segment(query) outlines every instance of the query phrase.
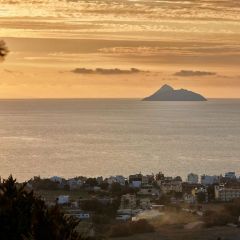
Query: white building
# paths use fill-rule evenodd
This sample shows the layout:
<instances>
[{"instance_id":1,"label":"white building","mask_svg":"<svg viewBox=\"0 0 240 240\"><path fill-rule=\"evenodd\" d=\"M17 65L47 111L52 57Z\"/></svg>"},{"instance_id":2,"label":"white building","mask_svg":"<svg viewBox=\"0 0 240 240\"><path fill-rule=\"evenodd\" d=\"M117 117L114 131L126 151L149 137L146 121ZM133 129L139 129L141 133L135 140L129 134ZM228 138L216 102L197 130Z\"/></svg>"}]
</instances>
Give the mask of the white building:
<instances>
[{"instance_id":1,"label":"white building","mask_svg":"<svg viewBox=\"0 0 240 240\"><path fill-rule=\"evenodd\" d=\"M116 183L117 181L120 185L125 186L126 180L126 178L124 176L118 175L114 178L116 178Z\"/></svg>"},{"instance_id":2,"label":"white building","mask_svg":"<svg viewBox=\"0 0 240 240\"><path fill-rule=\"evenodd\" d=\"M227 202L233 200L237 198L240 198L240 188L226 188L223 186L215 186L215 199L220 201Z\"/></svg>"},{"instance_id":3,"label":"white building","mask_svg":"<svg viewBox=\"0 0 240 240\"><path fill-rule=\"evenodd\" d=\"M162 191L164 194L172 192L182 192L182 182L176 181L169 181L171 182L166 182L162 183L160 187Z\"/></svg>"},{"instance_id":4,"label":"white building","mask_svg":"<svg viewBox=\"0 0 240 240\"><path fill-rule=\"evenodd\" d=\"M234 179L236 179L236 175L235 172L228 172L226 173L225 174L225 178Z\"/></svg>"},{"instance_id":5,"label":"white building","mask_svg":"<svg viewBox=\"0 0 240 240\"><path fill-rule=\"evenodd\" d=\"M202 175L201 178L201 184L204 185L210 185L215 184L220 182L220 177L218 176L212 176L206 175Z\"/></svg>"},{"instance_id":6,"label":"white building","mask_svg":"<svg viewBox=\"0 0 240 240\"><path fill-rule=\"evenodd\" d=\"M59 197L58 195L57 202L59 204L68 204L69 203L69 199L70 199L68 195L60 195Z\"/></svg>"},{"instance_id":7,"label":"white building","mask_svg":"<svg viewBox=\"0 0 240 240\"><path fill-rule=\"evenodd\" d=\"M116 175L118 176L110 176L107 180L108 184L110 185L114 183L118 183L123 186L125 185L126 179L126 178L120 175Z\"/></svg>"},{"instance_id":8,"label":"white building","mask_svg":"<svg viewBox=\"0 0 240 240\"><path fill-rule=\"evenodd\" d=\"M187 178L187 182L193 184L197 184L199 180L199 176L197 174L191 173L189 174L188 174Z\"/></svg>"}]
</instances>

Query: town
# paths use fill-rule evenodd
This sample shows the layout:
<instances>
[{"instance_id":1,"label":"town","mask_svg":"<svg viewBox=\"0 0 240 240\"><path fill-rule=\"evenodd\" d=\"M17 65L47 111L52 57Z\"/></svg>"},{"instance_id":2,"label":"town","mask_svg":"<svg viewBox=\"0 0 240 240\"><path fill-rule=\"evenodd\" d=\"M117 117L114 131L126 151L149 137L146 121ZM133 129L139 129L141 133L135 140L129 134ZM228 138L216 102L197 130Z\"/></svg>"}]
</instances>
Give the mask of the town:
<instances>
[{"instance_id":1,"label":"town","mask_svg":"<svg viewBox=\"0 0 240 240\"><path fill-rule=\"evenodd\" d=\"M240 177L234 172L228 172L223 175L216 176L204 175L199 176L193 173L189 173L184 181L180 176L172 177L166 176L161 172L155 174L145 175L140 173L126 177L119 175L105 178L101 177L91 178L81 176L67 179L57 176L46 178L34 177L27 182L26 187L42 197L49 206L56 204L60 205L67 216L71 216L79 219L87 236L104 235L107 230L103 226L111 226L111 237L120 237L128 234L125 228L121 230L118 226L124 226L124 223L128 223L142 221L143 227L140 223L141 230L136 232L137 233L154 231L147 221L151 222L155 219L163 219L165 214L183 215L185 219L192 219L194 220L183 222L190 225L194 223L198 226L203 224L208 227L228 225L237 228L240 224Z\"/></svg>"}]
</instances>

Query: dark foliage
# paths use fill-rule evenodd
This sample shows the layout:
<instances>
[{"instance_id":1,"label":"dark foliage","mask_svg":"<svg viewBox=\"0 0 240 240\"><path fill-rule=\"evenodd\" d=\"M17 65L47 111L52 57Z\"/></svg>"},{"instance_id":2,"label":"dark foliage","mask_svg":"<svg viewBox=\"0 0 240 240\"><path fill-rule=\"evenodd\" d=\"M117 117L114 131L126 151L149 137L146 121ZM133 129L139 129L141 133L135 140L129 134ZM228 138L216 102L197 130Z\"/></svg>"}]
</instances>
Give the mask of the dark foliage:
<instances>
[{"instance_id":1,"label":"dark foliage","mask_svg":"<svg viewBox=\"0 0 240 240\"><path fill-rule=\"evenodd\" d=\"M57 182L52 181L49 179L42 179L39 177L34 177L34 179L33 179L29 182L32 186L34 190L55 190L59 189L59 183Z\"/></svg>"},{"instance_id":2,"label":"dark foliage","mask_svg":"<svg viewBox=\"0 0 240 240\"><path fill-rule=\"evenodd\" d=\"M122 186L122 185L116 182L111 185L110 192L113 197L121 197L122 195L129 194L136 194L138 191L138 189L136 189L132 188L127 185Z\"/></svg>"},{"instance_id":3,"label":"dark foliage","mask_svg":"<svg viewBox=\"0 0 240 240\"><path fill-rule=\"evenodd\" d=\"M99 185L98 184L97 179L95 178L89 178L86 180L86 184L92 187Z\"/></svg>"},{"instance_id":4,"label":"dark foliage","mask_svg":"<svg viewBox=\"0 0 240 240\"><path fill-rule=\"evenodd\" d=\"M240 215L240 199L236 199L232 202L227 204L225 204L225 209L230 215L234 217L236 221L237 221L237 220Z\"/></svg>"},{"instance_id":5,"label":"dark foliage","mask_svg":"<svg viewBox=\"0 0 240 240\"><path fill-rule=\"evenodd\" d=\"M112 226L110 236L113 237L125 237L129 236L133 234L130 227L130 224L126 223L120 223L122 224L117 224Z\"/></svg>"},{"instance_id":6,"label":"dark foliage","mask_svg":"<svg viewBox=\"0 0 240 240\"><path fill-rule=\"evenodd\" d=\"M113 200L112 203L109 203L105 204L101 202L96 199L92 199L90 200L85 200L81 202L81 209L85 211L95 212L97 214L102 214L106 216L114 217L116 213L118 208L119 208L120 202L119 200Z\"/></svg>"},{"instance_id":7,"label":"dark foliage","mask_svg":"<svg viewBox=\"0 0 240 240\"><path fill-rule=\"evenodd\" d=\"M202 203L206 202L206 194L204 192L201 192L197 193L197 199L198 203Z\"/></svg>"},{"instance_id":8,"label":"dark foliage","mask_svg":"<svg viewBox=\"0 0 240 240\"><path fill-rule=\"evenodd\" d=\"M102 182L100 185L100 188L103 190L107 190L109 186L110 185L106 182Z\"/></svg>"},{"instance_id":9,"label":"dark foliage","mask_svg":"<svg viewBox=\"0 0 240 240\"><path fill-rule=\"evenodd\" d=\"M17 184L11 175L8 179L3 181L0 185L0 240L19 240L23 239L46 240L74 240L81 239L75 230L75 228L78 224L77 220L70 218L66 218L58 206L48 208L44 201L34 195L32 191L26 191L26 184Z\"/></svg>"},{"instance_id":10,"label":"dark foliage","mask_svg":"<svg viewBox=\"0 0 240 240\"><path fill-rule=\"evenodd\" d=\"M211 211L207 211L205 214L204 218L206 226L208 227L219 226L223 226L232 221L232 218L230 214L224 211L219 212Z\"/></svg>"},{"instance_id":11,"label":"dark foliage","mask_svg":"<svg viewBox=\"0 0 240 240\"><path fill-rule=\"evenodd\" d=\"M112 226L110 234L111 237L124 237L129 236L135 234L147 233L154 232L154 228L147 220L143 219L133 222L130 222L117 224Z\"/></svg>"},{"instance_id":12,"label":"dark foliage","mask_svg":"<svg viewBox=\"0 0 240 240\"><path fill-rule=\"evenodd\" d=\"M204 217L205 222L208 227L216 226L220 226L225 225L229 223L234 223L238 224L238 219L240 215L240 199L237 199L230 203L226 203L223 210L218 212L214 211L207 211Z\"/></svg>"}]
</instances>

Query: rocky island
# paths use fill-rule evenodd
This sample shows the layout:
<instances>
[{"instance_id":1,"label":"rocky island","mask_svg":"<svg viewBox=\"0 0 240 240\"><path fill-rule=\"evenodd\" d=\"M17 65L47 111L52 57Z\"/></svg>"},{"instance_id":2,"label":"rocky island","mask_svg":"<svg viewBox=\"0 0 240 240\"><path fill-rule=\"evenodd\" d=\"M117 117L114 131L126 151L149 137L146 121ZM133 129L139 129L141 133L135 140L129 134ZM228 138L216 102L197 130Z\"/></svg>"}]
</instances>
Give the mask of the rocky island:
<instances>
[{"instance_id":1,"label":"rocky island","mask_svg":"<svg viewBox=\"0 0 240 240\"><path fill-rule=\"evenodd\" d=\"M165 84L156 92L150 96L143 99L143 101L207 101L207 99L201 95L197 93L184 89L179 89L175 90L170 86L166 84Z\"/></svg>"}]
</instances>

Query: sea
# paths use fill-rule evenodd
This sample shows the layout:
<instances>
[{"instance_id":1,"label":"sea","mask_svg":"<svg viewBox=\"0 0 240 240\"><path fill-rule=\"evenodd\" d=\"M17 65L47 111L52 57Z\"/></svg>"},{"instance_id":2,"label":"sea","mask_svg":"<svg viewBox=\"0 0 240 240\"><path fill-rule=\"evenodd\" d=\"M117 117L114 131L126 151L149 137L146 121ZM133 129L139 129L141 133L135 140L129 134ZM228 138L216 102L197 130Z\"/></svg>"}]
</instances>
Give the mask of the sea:
<instances>
[{"instance_id":1,"label":"sea","mask_svg":"<svg viewBox=\"0 0 240 240\"><path fill-rule=\"evenodd\" d=\"M46 177L55 176L61 176L67 178L78 176L101 176L122 175L126 176L136 173L151 174L161 172L168 176L180 176L185 180L188 173L207 174L219 175L229 171L234 171L240 175L240 100L220 99L211 99L206 102L147 102L136 99L42 99L30 100L0 100L0 177L5 178L11 174L21 182L36 176Z\"/></svg>"}]
</instances>

